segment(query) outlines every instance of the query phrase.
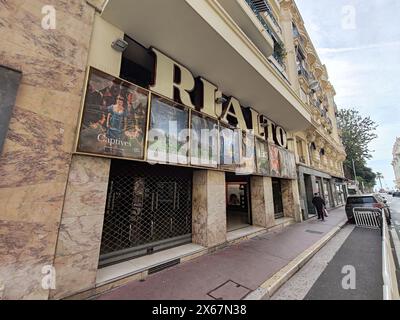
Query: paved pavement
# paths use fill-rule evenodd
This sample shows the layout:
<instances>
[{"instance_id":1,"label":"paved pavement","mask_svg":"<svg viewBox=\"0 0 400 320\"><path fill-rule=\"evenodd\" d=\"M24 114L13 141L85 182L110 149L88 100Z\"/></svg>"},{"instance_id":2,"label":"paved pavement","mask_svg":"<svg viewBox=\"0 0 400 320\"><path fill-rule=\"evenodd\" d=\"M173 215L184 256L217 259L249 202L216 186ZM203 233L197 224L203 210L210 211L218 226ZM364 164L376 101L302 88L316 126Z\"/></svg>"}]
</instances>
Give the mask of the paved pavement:
<instances>
[{"instance_id":1,"label":"paved pavement","mask_svg":"<svg viewBox=\"0 0 400 320\"><path fill-rule=\"evenodd\" d=\"M101 295L96 299L153 300L157 299L164 300L226 300L230 299L237 300L245 298L250 292L256 289L265 281L340 224L346 219L344 208L332 210L326 222L320 222L314 218L303 223L290 226L278 233L267 233L236 245L233 245L212 254L206 255L189 262L182 264L149 276L145 281L135 281L106 294Z\"/></svg>"},{"instance_id":2,"label":"paved pavement","mask_svg":"<svg viewBox=\"0 0 400 320\"><path fill-rule=\"evenodd\" d=\"M306 296L304 300L383 300L382 260L382 240L380 230L360 228L355 228L353 230ZM350 275L354 275L354 288L351 281ZM343 283L348 285L348 287L343 287Z\"/></svg>"}]
</instances>

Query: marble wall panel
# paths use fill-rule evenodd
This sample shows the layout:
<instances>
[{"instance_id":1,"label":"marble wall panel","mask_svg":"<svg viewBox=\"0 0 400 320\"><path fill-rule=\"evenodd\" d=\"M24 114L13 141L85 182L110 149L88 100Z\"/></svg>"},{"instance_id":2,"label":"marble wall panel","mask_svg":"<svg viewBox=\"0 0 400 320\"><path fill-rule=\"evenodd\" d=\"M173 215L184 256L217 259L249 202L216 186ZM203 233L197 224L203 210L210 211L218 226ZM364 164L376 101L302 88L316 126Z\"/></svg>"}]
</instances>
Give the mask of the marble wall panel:
<instances>
[{"instance_id":1,"label":"marble wall panel","mask_svg":"<svg viewBox=\"0 0 400 320\"><path fill-rule=\"evenodd\" d=\"M285 217L290 217L294 219L298 222L302 222L301 208L300 203L300 199L298 187L297 180L282 180L282 193L284 212Z\"/></svg>"},{"instance_id":2,"label":"marble wall panel","mask_svg":"<svg viewBox=\"0 0 400 320\"><path fill-rule=\"evenodd\" d=\"M0 156L0 188L20 187L22 186L46 183L50 181L66 181L71 155L62 150L64 138L63 134L64 124L47 118L15 106L8 133L7 140L3 152ZM13 144L8 146L10 140Z\"/></svg>"},{"instance_id":3,"label":"marble wall panel","mask_svg":"<svg viewBox=\"0 0 400 320\"><path fill-rule=\"evenodd\" d=\"M272 179L269 177L251 176L251 197L252 215L253 225L259 226L267 228L273 227L275 223L272 184Z\"/></svg>"},{"instance_id":4,"label":"marble wall panel","mask_svg":"<svg viewBox=\"0 0 400 320\"><path fill-rule=\"evenodd\" d=\"M208 208L207 201L207 172L204 170L198 170L193 173L193 183L192 206L192 241L197 244L207 246L207 219L208 215L207 212Z\"/></svg>"},{"instance_id":5,"label":"marble wall panel","mask_svg":"<svg viewBox=\"0 0 400 320\"><path fill-rule=\"evenodd\" d=\"M210 247L225 243L226 241L226 206L225 183L225 173L221 172L203 170L194 172L193 195L193 208L192 212L193 218L192 224L193 242L206 247Z\"/></svg>"},{"instance_id":6,"label":"marble wall panel","mask_svg":"<svg viewBox=\"0 0 400 320\"><path fill-rule=\"evenodd\" d=\"M0 46L0 64L22 71L22 78L3 151L0 157L0 225L1 240L0 249L0 279L6 283L2 298L35 298L46 299L48 293L44 293L42 288L32 284L33 278L29 270L41 269L41 257L46 257L46 263L53 263L68 176L81 101L84 90L85 73L95 9L84 0L1 0L0 5L0 42L7 45ZM42 15L41 10L44 5L54 5L57 17L55 30L46 30L41 27ZM70 223L75 226L80 224L71 218Z\"/></svg>"},{"instance_id":7,"label":"marble wall panel","mask_svg":"<svg viewBox=\"0 0 400 320\"><path fill-rule=\"evenodd\" d=\"M41 256L54 255L54 246L50 246L49 243L56 243L58 226L56 221L53 226L46 226L42 224L0 220L0 265L4 264L9 265L13 263L17 263L34 259L40 258ZM0 274L0 278L4 278L8 275Z\"/></svg>"},{"instance_id":8,"label":"marble wall panel","mask_svg":"<svg viewBox=\"0 0 400 320\"><path fill-rule=\"evenodd\" d=\"M91 32L91 25L93 17L93 9L82 0L74 0L70 1L64 0L53 0L49 1L37 0L24 1L22 0L14 0L12 1L6 1L5 4L0 3L0 6L7 6L5 11L12 14L0 13L0 26L1 34L0 39L7 42L9 46L8 52L11 50L17 52L23 50L23 54L28 55L42 56L51 59L59 60L65 64L81 67L85 65ZM52 5L56 11L56 29L47 30L42 27L42 20L45 15L41 12L44 5Z\"/></svg>"},{"instance_id":9,"label":"marble wall panel","mask_svg":"<svg viewBox=\"0 0 400 320\"><path fill-rule=\"evenodd\" d=\"M51 266L53 261L53 255L41 256L36 258L32 258L27 261L9 264L3 263L0 264L0 287L4 288L0 293L1 298L5 300L46 300L49 296L49 288L43 288L42 284L43 278L47 275L43 273L43 268L46 266Z\"/></svg>"},{"instance_id":10,"label":"marble wall panel","mask_svg":"<svg viewBox=\"0 0 400 320\"><path fill-rule=\"evenodd\" d=\"M51 291L51 298L61 298L87 289L94 288L99 257L102 234L104 215L107 196L108 182L111 161L108 159L75 155L72 161L65 198L65 201L57 245L56 256L54 265L57 271L57 289Z\"/></svg>"},{"instance_id":11,"label":"marble wall panel","mask_svg":"<svg viewBox=\"0 0 400 320\"><path fill-rule=\"evenodd\" d=\"M94 288L95 284L98 264L98 260L91 258L98 255L98 249L90 251L87 251L70 255L62 256L58 256L54 264L54 267L56 271L56 290L50 290L50 299L60 299Z\"/></svg>"}]
</instances>

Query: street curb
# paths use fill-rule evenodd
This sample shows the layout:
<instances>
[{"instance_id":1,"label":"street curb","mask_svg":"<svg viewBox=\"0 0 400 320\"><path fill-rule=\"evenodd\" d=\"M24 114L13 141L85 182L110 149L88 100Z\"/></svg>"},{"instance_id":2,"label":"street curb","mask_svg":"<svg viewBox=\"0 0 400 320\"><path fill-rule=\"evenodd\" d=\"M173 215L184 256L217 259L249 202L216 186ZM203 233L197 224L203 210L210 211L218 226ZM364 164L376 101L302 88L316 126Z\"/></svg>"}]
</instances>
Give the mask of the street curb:
<instances>
[{"instance_id":1,"label":"street curb","mask_svg":"<svg viewBox=\"0 0 400 320\"><path fill-rule=\"evenodd\" d=\"M390 231L391 233L394 249L397 259L397 260L400 266L400 240L397 234L397 232L393 227Z\"/></svg>"},{"instance_id":2,"label":"street curb","mask_svg":"<svg viewBox=\"0 0 400 320\"><path fill-rule=\"evenodd\" d=\"M338 225L312 246L303 252L288 264L268 279L255 290L250 293L244 300L262 300L271 298L276 291L295 274L330 240L347 224L347 219Z\"/></svg>"}]
</instances>

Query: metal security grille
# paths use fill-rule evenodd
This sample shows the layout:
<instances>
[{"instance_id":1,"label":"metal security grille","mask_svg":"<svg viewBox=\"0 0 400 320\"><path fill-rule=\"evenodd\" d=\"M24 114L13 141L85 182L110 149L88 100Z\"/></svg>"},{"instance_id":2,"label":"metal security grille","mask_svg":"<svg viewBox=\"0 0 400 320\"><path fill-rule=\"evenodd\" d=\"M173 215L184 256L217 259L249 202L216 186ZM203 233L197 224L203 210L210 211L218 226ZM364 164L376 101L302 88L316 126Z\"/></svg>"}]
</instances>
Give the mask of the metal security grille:
<instances>
[{"instance_id":1,"label":"metal security grille","mask_svg":"<svg viewBox=\"0 0 400 320\"><path fill-rule=\"evenodd\" d=\"M181 244L191 242L192 212L191 190L192 186L192 173L189 169L128 162L126 161L113 160L111 168L109 185L101 247L100 266L104 266L119 261L147 254Z\"/></svg>"}]
</instances>

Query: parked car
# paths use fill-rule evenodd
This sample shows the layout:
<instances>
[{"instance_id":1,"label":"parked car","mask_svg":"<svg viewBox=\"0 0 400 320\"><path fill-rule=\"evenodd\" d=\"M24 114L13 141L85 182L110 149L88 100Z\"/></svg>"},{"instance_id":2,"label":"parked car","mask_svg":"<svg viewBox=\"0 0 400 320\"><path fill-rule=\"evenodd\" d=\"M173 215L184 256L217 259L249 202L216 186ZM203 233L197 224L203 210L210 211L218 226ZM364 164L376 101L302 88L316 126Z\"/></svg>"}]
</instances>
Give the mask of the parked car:
<instances>
[{"instance_id":1,"label":"parked car","mask_svg":"<svg viewBox=\"0 0 400 320\"><path fill-rule=\"evenodd\" d=\"M387 204L387 200L378 194L370 194L366 195L355 195L347 197L346 205L345 209L348 220L351 223L356 223L353 214L353 209L358 207L367 208L376 208L384 210L387 221L390 226L391 222L391 214L389 205Z\"/></svg>"},{"instance_id":2,"label":"parked car","mask_svg":"<svg viewBox=\"0 0 400 320\"><path fill-rule=\"evenodd\" d=\"M394 192L393 195L393 197L400 197L400 192Z\"/></svg>"}]
</instances>

